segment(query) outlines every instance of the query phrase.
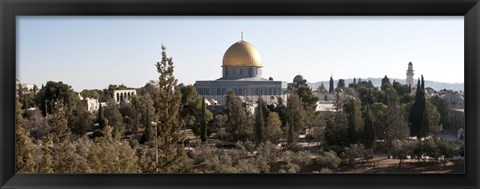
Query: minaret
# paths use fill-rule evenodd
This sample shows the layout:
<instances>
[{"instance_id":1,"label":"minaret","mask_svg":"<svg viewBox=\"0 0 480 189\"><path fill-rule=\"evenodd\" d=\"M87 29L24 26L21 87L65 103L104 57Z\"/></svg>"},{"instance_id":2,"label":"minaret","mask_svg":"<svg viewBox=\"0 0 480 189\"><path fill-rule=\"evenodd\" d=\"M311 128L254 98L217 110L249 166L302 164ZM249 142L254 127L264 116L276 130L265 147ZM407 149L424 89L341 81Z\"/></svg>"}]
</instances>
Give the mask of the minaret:
<instances>
[{"instance_id":1,"label":"minaret","mask_svg":"<svg viewBox=\"0 0 480 189\"><path fill-rule=\"evenodd\" d=\"M409 62L408 67L408 69L406 73L407 76L406 80L406 84L409 85L410 88L414 87L413 80L414 73L413 66L411 62Z\"/></svg>"}]
</instances>

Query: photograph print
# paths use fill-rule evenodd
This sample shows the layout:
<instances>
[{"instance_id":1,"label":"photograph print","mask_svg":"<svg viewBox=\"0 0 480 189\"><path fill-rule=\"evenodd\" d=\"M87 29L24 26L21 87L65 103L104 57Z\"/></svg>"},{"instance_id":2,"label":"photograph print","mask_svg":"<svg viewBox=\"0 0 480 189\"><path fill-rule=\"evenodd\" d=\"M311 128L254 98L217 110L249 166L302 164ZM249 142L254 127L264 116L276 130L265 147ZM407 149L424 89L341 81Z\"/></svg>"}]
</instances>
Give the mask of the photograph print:
<instances>
[{"instance_id":1,"label":"photograph print","mask_svg":"<svg viewBox=\"0 0 480 189\"><path fill-rule=\"evenodd\" d=\"M385 16L373 17L323 16L269 17L247 16L67 16L17 16L16 51L16 173L152 173L156 174L179 173L207 174L211 173L290 174L465 174L464 16Z\"/></svg>"}]
</instances>

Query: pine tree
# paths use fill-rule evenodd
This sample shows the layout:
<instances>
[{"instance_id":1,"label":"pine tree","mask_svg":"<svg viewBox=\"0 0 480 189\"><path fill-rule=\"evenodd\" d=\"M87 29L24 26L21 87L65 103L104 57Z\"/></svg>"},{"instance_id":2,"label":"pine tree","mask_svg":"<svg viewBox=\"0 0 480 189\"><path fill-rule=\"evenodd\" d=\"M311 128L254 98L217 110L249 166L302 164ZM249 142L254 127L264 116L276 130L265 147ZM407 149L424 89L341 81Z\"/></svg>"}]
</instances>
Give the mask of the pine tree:
<instances>
[{"instance_id":1,"label":"pine tree","mask_svg":"<svg viewBox=\"0 0 480 189\"><path fill-rule=\"evenodd\" d=\"M40 161L38 165L39 165L38 169L39 173L52 173L54 172L53 168L54 162L53 157L53 153L54 153L52 149L53 147L53 143L52 138L53 138L51 134L49 134L43 138L42 141L41 152L42 150L42 156Z\"/></svg>"},{"instance_id":2,"label":"pine tree","mask_svg":"<svg viewBox=\"0 0 480 189\"><path fill-rule=\"evenodd\" d=\"M144 134L145 138L142 140L145 142L150 142L155 140L155 129L153 125L152 126L152 121L155 120L155 110L154 103L150 95L150 94L145 92L145 93L134 96L134 97L131 102L134 110L136 113L136 118L135 118L138 125L134 126L134 132L140 128L144 128Z\"/></svg>"},{"instance_id":3,"label":"pine tree","mask_svg":"<svg viewBox=\"0 0 480 189\"><path fill-rule=\"evenodd\" d=\"M339 111L335 113L335 117L332 119L328 119L326 123L325 134L324 133L325 138L325 142L330 146L334 146L345 147L349 144L348 131L348 121L346 113L343 111Z\"/></svg>"},{"instance_id":4,"label":"pine tree","mask_svg":"<svg viewBox=\"0 0 480 189\"><path fill-rule=\"evenodd\" d=\"M389 79L386 74L382 80L381 89L381 90L385 90L387 87L391 86L391 84Z\"/></svg>"},{"instance_id":5,"label":"pine tree","mask_svg":"<svg viewBox=\"0 0 480 189\"><path fill-rule=\"evenodd\" d=\"M108 98L107 101L107 105L104 110L104 115L107 120L108 120L108 124L113 128L113 136L118 139L122 138L124 136L125 126L123 122L123 117L120 112L119 110L119 106L112 98Z\"/></svg>"},{"instance_id":6,"label":"pine tree","mask_svg":"<svg viewBox=\"0 0 480 189\"><path fill-rule=\"evenodd\" d=\"M363 128L363 125L361 111L361 105L359 101L360 100L356 100L350 99L344 104L344 110L347 115L348 123L348 132L349 142L350 144L354 144L358 143L361 139L360 135L361 136L360 132Z\"/></svg>"},{"instance_id":7,"label":"pine tree","mask_svg":"<svg viewBox=\"0 0 480 189\"><path fill-rule=\"evenodd\" d=\"M317 92L322 93L326 93L327 92L325 87L323 83L323 81L320 86L317 88Z\"/></svg>"},{"instance_id":8,"label":"pine tree","mask_svg":"<svg viewBox=\"0 0 480 189\"><path fill-rule=\"evenodd\" d=\"M70 129L68 126L68 122L67 118L65 114L65 106L60 102L59 102L54 105L53 114L49 115L50 116L46 119L51 129L50 132L52 134L53 138L53 144L57 144L65 140L69 140L71 134Z\"/></svg>"},{"instance_id":9,"label":"pine tree","mask_svg":"<svg viewBox=\"0 0 480 189\"><path fill-rule=\"evenodd\" d=\"M29 133L25 128L25 121L22 115L21 105L16 97L16 141L15 145L16 155L16 172L23 173L34 173L36 170L36 163L34 159L37 155L35 152L36 146L31 140L28 133Z\"/></svg>"},{"instance_id":10,"label":"pine tree","mask_svg":"<svg viewBox=\"0 0 480 189\"><path fill-rule=\"evenodd\" d=\"M254 132L251 124L249 120L250 119L240 99L235 96L234 92L231 90L227 92L226 107L225 111L227 117L226 130L232 137L234 141L244 141L251 140Z\"/></svg>"},{"instance_id":11,"label":"pine tree","mask_svg":"<svg viewBox=\"0 0 480 189\"><path fill-rule=\"evenodd\" d=\"M157 91L156 106L157 118L156 131L157 135L155 143L156 153L156 167L157 173L180 173L191 172L191 163L188 159L182 143L184 139L184 135L180 133L182 127L179 121L179 114L181 98L181 94L177 86L177 80L174 76L174 65L172 58L167 58L166 47L162 45L162 61L156 63L157 72L159 73L159 83Z\"/></svg>"},{"instance_id":12,"label":"pine tree","mask_svg":"<svg viewBox=\"0 0 480 189\"><path fill-rule=\"evenodd\" d=\"M404 119L403 111L401 109L397 101L396 103L391 103L388 107L382 118L381 117L384 127L384 136L388 155L390 156L393 149L395 141L399 141L406 140L408 136L408 126Z\"/></svg>"},{"instance_id":13,"label":"pine tree","mask_svg":"<svg viewBox=\"0 0 480 189\"><path fill-rule=\"evenodd\" d=\"M283 134L282 131L281 127L282 123L278 114L279 113L273 112L269 112L268 116L267 117L265 129L264 134L265 141L269 141L272 143L276 143L281 139Z\"/></svg>"},{"instance_id":14,"label":"pine tree","mask_svg":"<svg viewBox=\"0 0 480 189\"><path fill-rule=\"evenodd\" d=\"M265 106L265 104L263 98L259 96L257 104L256 118L255 121L255 141L256 145L258 145L265 141L265 137L264 139L265 131L265 125L264 114L263 110Z\"/></svg>"}]
</instances>

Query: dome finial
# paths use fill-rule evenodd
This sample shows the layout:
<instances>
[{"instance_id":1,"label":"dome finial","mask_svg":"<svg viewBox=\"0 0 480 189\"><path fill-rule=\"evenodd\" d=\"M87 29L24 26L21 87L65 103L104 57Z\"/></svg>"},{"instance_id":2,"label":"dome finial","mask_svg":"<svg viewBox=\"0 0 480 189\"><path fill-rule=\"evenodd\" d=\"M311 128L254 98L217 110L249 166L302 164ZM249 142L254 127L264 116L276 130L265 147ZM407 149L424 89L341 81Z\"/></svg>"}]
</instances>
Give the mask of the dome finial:
<instances>
[{"instance_id":1,"label":"dome finial","mask_svg":"<svg viewBox=\"0 0 480 189\"><path fill-rule=\"evenodd\" d=\"M244 32L242 30L241 35L241 41L243 41L243 34Z\"/></svg>"}]
</instances>

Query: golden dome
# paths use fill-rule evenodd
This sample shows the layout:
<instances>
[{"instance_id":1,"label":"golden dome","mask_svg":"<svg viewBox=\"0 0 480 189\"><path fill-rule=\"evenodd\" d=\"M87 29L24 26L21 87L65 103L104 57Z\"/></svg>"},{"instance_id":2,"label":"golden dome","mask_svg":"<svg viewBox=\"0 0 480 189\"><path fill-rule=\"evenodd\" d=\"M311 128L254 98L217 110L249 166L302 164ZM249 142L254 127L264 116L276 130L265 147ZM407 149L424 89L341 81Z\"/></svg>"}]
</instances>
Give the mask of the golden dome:
<instances>
[{"instance_id":1,"label":"golden dome","mask_svg":"<svg viewBox=\"0 0 480 189\"><path fill-rule=\"evenodd\" d=\"M245 41L241 40L241 41L235 43L228 48L223 57L223 62L222 66L244 66L259 67L263 67L261 60L260 54L259 53L253 45Z\"/></svg>"}]
</instances>

